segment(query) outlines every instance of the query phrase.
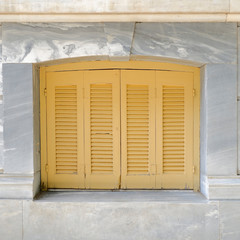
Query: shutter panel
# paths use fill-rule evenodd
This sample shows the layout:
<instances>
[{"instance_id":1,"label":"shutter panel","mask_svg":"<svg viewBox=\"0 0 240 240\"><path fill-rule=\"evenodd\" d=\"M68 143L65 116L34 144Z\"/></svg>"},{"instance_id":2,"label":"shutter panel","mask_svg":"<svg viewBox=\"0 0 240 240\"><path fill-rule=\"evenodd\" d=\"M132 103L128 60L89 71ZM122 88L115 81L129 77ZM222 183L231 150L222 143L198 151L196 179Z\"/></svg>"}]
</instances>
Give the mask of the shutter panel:
<instances>
[{"instance_id":1,"label":"shutter panel","mask_svg":"<svg viewBox=\"0 0 240 240\"><path fill-rule=\"evenodd\" d=\"M156 125L157 129L157 164L158 168L157 187L168 188L193 188L193 173L192 169L193 163L193 76L191 73L171 72L163 72L157 71L157 86L158 92L157 113L157 121Z\"/></svg>"},{"instance_id":2,"label":"shutter panel","mask_svg":"<svg viewBox=\"0 0 240 240\"><path fill-rule=\"evenodd\" d=\"M65 86L55 86L55 136L56 166L56 174L62 174L66 173L69 174L76 174L77 172L77 111L77 85L67 85Z\"/></svg>"},{"instance_id":3,"label":"shutter panel","mask_svg":"<svg viewBox=\"0 0 240 240\"><path fill-rule=\"evenodd\" d=\"M85 82L85 93L86 97L85 102L85 147L86 157L85 161L86 165L86 184L87 188L104 189L110 189L119 188L120 170L120 101L119 70L104 70L102 71L93 71L85 72L84 80Z\"/></svg>"},{"instance_id":4,"label":"shutter panel","mask_svg":"<svg viewBox=\"0 0 240 240\"><path fill-rule=\"evenodd\" d=\"M48 188L83 188L84 186L83 148L83 119L82 115L83 99L82 95L83 77L83 73L69 72L63 73L47 73L47 126L48 160L49 169L48 176Z\"/></svg>"},{"instance_id":5,"label":"shutter panel","mask_svg":"<svg viewBox=\"0 0 240 240\"><path fill-rule=\"evenodd\" d=\"M155 188L155 176L154 178L155 170L155 71L127 70L122 70L121 73L122 93L121 97L122 103L121 102L122 138L122 188Z\"/></svg>"}]
</instances>

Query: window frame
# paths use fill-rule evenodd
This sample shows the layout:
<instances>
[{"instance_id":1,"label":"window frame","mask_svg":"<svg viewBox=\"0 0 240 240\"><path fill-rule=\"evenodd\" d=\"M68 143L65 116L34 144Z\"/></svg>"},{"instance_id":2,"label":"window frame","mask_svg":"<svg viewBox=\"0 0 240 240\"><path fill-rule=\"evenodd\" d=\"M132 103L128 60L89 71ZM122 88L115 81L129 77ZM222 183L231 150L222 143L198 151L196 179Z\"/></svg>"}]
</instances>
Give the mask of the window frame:
<instances>
[{"instance_id":1,"label":"window frame","mask_svg":"<svg viewBox=\"0 0 240 240\"><path fill-rule=\"evenodd\" d=\"M194 128L193 132L194 138L193 150L194 154L193 165L193 173L194 178L193 181L194 191L199 191L200 183L200 158L199 154L200 142L200 68L196 67L170 63L155 62L145 61L130 61L126 62L108 61L88 61L82 62L60 64L48 66L40 66L40 125L41 159L41 191L47 191L48 172L47 153L46 118L46 72L52 72L90 70L118 69L137 70L155 70L168 71L187 72L191 72L193 75L194 87L193 91L194 99Z\"/></svg>"}]
</instances>

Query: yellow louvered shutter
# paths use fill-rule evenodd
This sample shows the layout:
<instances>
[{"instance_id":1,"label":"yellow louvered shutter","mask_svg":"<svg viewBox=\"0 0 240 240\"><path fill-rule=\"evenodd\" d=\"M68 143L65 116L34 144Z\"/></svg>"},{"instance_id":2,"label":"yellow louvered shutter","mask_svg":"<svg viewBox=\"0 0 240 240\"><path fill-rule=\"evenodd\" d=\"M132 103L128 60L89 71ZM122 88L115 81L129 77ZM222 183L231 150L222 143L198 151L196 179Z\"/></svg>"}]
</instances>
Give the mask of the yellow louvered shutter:
<instances>
[{"instance_id":1,"label":"yellow louvered shutter","mask_svg":"<svg viewBox=\"0 0 240 240\"><path fill-rule=\"evenodd\" d=\"M121 133L122 159L122 169L121 182L122 188L155 188L155 107L155 71L127 70L121 70L121 127L122 135Z\"/></svg>"},{"instance_id":2,"label":"yellow louvered shutter","mask_svg":"<svg viewBox=\"0 0 240 240\"><path fill-rule=\"evenodd\" d=\"M120 180L120 85L120 76L118 70L103 70L101 71L91 71L85 72L84 77L85 99L85 154L86 176L86 188L97 189L112 189L119 188Z\"/></svg>"},{"instance_id":3,"label":"yellow louvered shutter","mask_svg":"<svg viewBox=\"0 0 240 240\"><path fill-rule=\"evenodd\" d=\"M184 188L193 189L193 106L193 75L190 73L157 71L156 74L157 97L156 120L157 141L156 145L157 153L156 159L157 167L157 179L156 177L157 188L171 188L186 189Z\"/></svg>"},{"instance_id":4,"label":"yellow louvered shutter","mask_svg":"<svg viewBox=\"0 0 240 240\"><path fill-rule=\"evenodd\" d=\"M67 72L56 73L47 73L47 141L48 163L48 188L80 188L84 187L83 136L83 98L82 94L83 78L83 73Z\"/></svg>"}]
</instances>

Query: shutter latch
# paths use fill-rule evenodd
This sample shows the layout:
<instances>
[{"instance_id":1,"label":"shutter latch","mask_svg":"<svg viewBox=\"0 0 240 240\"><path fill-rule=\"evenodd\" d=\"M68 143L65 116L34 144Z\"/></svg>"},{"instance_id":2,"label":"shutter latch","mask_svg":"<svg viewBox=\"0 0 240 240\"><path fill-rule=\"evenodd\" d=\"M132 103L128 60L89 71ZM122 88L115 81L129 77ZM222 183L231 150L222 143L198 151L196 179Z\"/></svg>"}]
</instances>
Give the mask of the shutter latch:
<instances>
[{"instance_id":1,"label":"shutter latch","mask_svg":"<svg viewBox=\"0 0 240 240\"><path fill-rule=\"evenodd\" d=\"M195 172L195 166L193 166L193 175Z\"/></svg>"},{"instance_id":2,"label":"shutter latch","mask_svg":"<svg viewBox=\"0 0 240 240\"><path fill-rule=\"evenodd\" d=\"M44 96L47 96L47 90L48 89L44 88Z\"/></svg>"}]
</instances>

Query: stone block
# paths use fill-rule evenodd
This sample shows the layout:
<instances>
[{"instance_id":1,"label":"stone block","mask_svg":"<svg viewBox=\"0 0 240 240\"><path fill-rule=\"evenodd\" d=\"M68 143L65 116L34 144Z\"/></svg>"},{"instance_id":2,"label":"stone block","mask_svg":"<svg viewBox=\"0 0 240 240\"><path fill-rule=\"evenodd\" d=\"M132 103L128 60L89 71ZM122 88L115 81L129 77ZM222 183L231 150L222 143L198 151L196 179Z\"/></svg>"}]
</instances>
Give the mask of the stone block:
<instances>
[{"instance_id":1,"label":"stone block","mask_svg":"<svg viewBox=\"0 0 240 240\"><path fill-rule=\"evenodd\" d=\"M0 177L0 199L4 198L11 199L33 199L33 176L30 175L28 176L15 175L1 174Z\"/></svg>"},{"instance_id":2,"label":"stone block","mask_svg":"<svg viewBox=\"0 0 240 240\"><path fill-rule=\"evenodd\" d=\"M2 9L2 12L9 13L17 13L21 12L28 13L84 13L144 13L148 12L153 13L161 13L172 12L189 13L193 12L198 13L209 13L213 12L222 13L227 13L229 10L229 0L199 0L195 1L189 0L173 1L160 0L156 1L148 0L133 0L129 1L109 0L102 0L86 2L84 1L74 1L74 5L68 0L53 0L49 1L45 0L41 0L41 4L36 4L30 0L23 0L20 2L14 2L9 0L5 0L0 2L0 9ZM239 0L235 0L236 3Z\"/></svg>"},{"instance_id":3,"label":"stone block","mask_svg":"<svg viewBox=\"0 0 240 240\"><path fill-rule=\"evenodd\" d=\"M238 149L237 147L238 151L238 174L240 174L240 102L239 100L237 104L238 108L238 147L237 145Z\"/></svg>"},{"instance_id":4,"label":"stone block","mask_svg":"<svg viewBox=\"0 0 240 240\"><path fill-rule=\"evenodd\" d=\"M33 95L32 64L3 64L3 72L4 112L4 173L33 174Z\"/></svg>"},{"instance_id":5,"label":"stone block","mask_svg":"<svg viewBox=\"0 0 240 240\"><path fill-rule=\"evenodd\" d=\"M240 59L240 26L238 26L237 30L238 28L238 59ZM238 96L240 96L240 75L238 74ZM238 73L240 71L240 61L238 61Z\"/></svg>"},{"instance_id":6,"label":"stone block","mask_svg":"<svg viewBox=\"0 0 240 240\"><path fill-rule=\"evenodd\" d=\"M22 201L14 200L0 200L0 239L3 240L22 240Z\"/></svg>"},{"instance_id":7,"label":"stone block","mask_svg":"<svg viewBox=\"0 0 240 240\"><path fill-rule=\"evenodd\" d=\"M238 201L222 201L220 202L219 203L219 208L220 228L220 232L221 240L239 240L240 238L240 227L239 229L240 223L240 202Z\"/></svg>"},{"instance_id":8,"label":"stone block","mask_svg":"<svg viewBox=\"0 0 240 240\"><path fill-rule=\"evenodd\" d=\"M240 7L239 0L229 0L230 2L230 13L239 13L240 11Z\"/></svg>"},{"instance_id":9,"label":"stone block","mask_svg":"<svg viewBox=\"0 0 240 240\"><path fill-rule=\"evenodd\" d=\"M124 56L128 61L132 40L134 23L38 23L27 24L5 23L3 25L3 61L6 63L31 63L66 58L101 55L108 55L112 57Z\"/></svg>"},{"instance_id":10,"label":"stone block","mask_svg":"<svg viewBox=\"0 0 240 240\"><path fill-rule=\"evenodd\" d=\"M168 240L184 240L188 239L203 240L219 240L218 207L217 203L195 203L141 202L130 201L120 202L61 202L46 202L38 201L24 201L24 210L23 222L24 240L35 240L70 239L93 240L104 240L108 239L121 240L144 240L148 239L157 240L161 239Z\"/></svg>"},{"instance_id":11,"label":"stone block","mask_svg":"<svg viewBox=\"0 0 240 240\"><path fill-rule=\"evenodd\" d=\"M2 26L0 26L0 170L1 168L3 172L3 106L2 102L3 98L2 91ZM1 169L0 171L1 173Z\"/></svg>"},{"instance_id":12,"label":"stone block","mask_svg":"<svg viewBox=\"0 0 240 240\"><path fill-rule=\"evenodd\" d=\"M132 54L137 55L154 56L179 59L203 63L237 63L237 23L137 23L134 35L132 50Z\"/></svg>"},{"instance_id":13,"label":"stone block","mask_svg":"<svg viewBox=\"0 0 240 240\"><path fill-rule=\"evenodd\" d=\"M201 87L206 90L206 126L207 130L206 135L207 147L206 174L209 176L231 176L237 174L237 66L234 64L208 64L205 68L205 86ZM205 140L202 138L201 142Z\"/></svg>"},{"instance_id":14,"label":"stone block","mask_svg":"<svg viewBox=\"0 0 240 240\"><path fill-rule=\"evenodd\" d=\"M3 103L2 86L2 63L0 63L0 169L3 169Z\"/></svg>"}]
</instances>

